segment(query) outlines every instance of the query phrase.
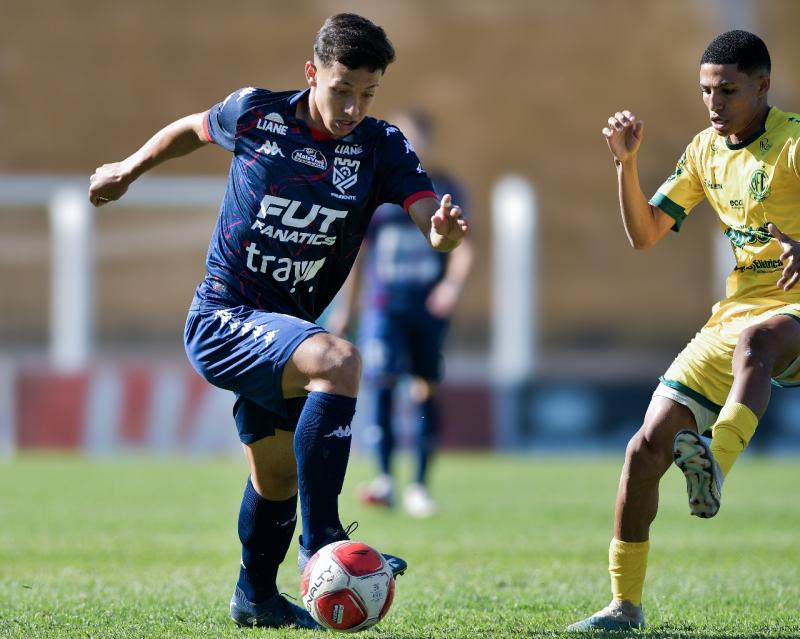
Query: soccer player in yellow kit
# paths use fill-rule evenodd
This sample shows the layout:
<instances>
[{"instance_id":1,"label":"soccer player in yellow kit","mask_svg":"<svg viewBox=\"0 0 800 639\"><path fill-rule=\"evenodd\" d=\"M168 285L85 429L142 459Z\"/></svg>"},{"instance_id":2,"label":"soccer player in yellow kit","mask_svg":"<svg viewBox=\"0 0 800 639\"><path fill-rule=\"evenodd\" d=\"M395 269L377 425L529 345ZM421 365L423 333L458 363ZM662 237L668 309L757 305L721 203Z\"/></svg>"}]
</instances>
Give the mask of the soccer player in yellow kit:
<instances>
[{"instance_id":1,"label":"soccer player in yellow kit","mask_svg":"<svg viewBox=\"0 0 800 639\"><path fill-rule=\"evenodd\" d=\"M661 377L641 427L628 444L616 501L614 535L608 552L613 598L607 607L567 628L572 631L616 631L645 626L641 602L649 544L649 528L657 513L659 480L673 460L686 477L691 515L713 517L719 509L723 479L749 441L769 402L771 383L780 386L800 385L800 287L795 286L800 276L800 244L791 238L800 238L800 115L784 112L768 104L771 62L763 40L746 31L729 31L715 38L703 53L700 66L700 88L712 125L693 138L672 174L648 202L640 188L636 159L643 136L643 122L626 110L613 115L603 132L617 168L620 207L625 230L634 249L650 248L671 230L678 231L687 215L705 196L718 215L721 229L730 240L737 264L727 281L726 297L713 307L710 319ZM714 435L710 447L698 435L710 429Z\"/></svg>"}]
</instances>

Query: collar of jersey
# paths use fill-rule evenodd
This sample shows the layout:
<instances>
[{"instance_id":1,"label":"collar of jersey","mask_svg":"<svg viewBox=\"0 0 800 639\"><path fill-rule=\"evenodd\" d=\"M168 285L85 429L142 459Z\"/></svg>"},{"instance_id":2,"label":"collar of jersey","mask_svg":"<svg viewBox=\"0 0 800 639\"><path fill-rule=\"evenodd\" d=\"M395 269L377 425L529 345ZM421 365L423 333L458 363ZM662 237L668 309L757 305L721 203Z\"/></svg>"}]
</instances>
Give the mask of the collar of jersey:
<instances>
[{"instance_id":1,"label":"collar of jersey","mask_svg":"<svg viewBox=\"0 0 800 639\"><path fill-rule=\"evenodd\" d=\"M737 150L745 148L754 142L759 138L766 133L768 123L775 111L774 107L770 107L767 117L762 128L750 137L739 143L731 143L728 137L725 138L725 145L731 150Z\"/></svg>"}]
</instances>

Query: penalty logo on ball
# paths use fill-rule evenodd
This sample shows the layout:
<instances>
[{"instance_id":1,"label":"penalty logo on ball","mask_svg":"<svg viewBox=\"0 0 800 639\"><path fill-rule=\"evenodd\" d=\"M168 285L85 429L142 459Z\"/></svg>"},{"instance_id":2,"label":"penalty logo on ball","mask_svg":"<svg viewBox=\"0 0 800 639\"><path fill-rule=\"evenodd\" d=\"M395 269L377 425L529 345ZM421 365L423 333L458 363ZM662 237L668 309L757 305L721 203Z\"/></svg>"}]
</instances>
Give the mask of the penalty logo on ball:
<instances>
[{"instance_id":1,"label":"penalty logo on ball","mask_svg":"<svg viewBox=\"0 0 800 639\"><path fill-rule=\"evenodd\" d=\"M392 603L395 585L392 570L380 553L369 546L360 542L348 540L333 543L320 549L308 562L302 576L301 593L306 609L318 623L330 629L347 632L356 632L373 626L385 616Z\"/></svg>"}]
</instances>

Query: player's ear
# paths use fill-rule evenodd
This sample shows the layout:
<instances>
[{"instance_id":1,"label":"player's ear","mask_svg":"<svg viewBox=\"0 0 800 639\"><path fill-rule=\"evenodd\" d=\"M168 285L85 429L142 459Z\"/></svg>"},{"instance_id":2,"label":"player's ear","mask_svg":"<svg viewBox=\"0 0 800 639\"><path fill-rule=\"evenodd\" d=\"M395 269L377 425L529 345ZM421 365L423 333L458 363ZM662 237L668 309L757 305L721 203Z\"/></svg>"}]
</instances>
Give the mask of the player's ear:
<instances>
[{"instance_id":1,"label":"player's ear","mask_svg":"<svg viewBox=\"0 0 800 639\"><path fill-rule=\"evenodd\" d=\"M316 67L313 62L307 61L305 64L305 75L307 83L309 87L317 87L317 79L316 77L317 71Z\"/></svg>"},{"instance_id":2,"label":"player's ear","mask_svg":"<svg viewBox=\"0 0 800 639\"><path fill-rule=\"evenodd\" d=\"M760 78L759 93L762 95L766 95L770 87L771 80L769 75L764 75Z\"/></svg>"}]
</instances>

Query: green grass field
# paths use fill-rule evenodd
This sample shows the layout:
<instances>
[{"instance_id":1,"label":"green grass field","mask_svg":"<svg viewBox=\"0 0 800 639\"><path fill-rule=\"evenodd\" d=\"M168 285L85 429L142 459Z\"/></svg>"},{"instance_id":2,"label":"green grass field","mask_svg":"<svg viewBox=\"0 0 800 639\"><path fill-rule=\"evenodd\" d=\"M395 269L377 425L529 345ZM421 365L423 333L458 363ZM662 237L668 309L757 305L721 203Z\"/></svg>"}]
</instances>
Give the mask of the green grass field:
<instances>
[{"instance_id":1,"label":"green grass field","mask_svg":"<svg viewBox=\"0 0 800 639\"><path fill-rule=\"evenodd\" d=\"M235 523L246 470L242 460L128 459L93 461L73 457L25 456L0 466L0 637L60 637L310 637L320 633L239 629L228 620L227 606L237 572L238 550ZM444 506L441 516L426 522L413 521L399 512L372 512L353 501L353 486L370 475L370 466L361 458L352 463L342 507L344 521L359 520L358 538L409 559L410 573L399 579L395 604L385 621L362 636L391 638L558 637L569 623L605 605L610 600L606 561L619 459L483 456L442 456L435 475L435 492ZM645 602L648 631L628 635L662 637L800 637L800 503L795 492L800 484L800 468L794 460L747 460L737 468L726 486L724 507L716 520L702 521L688 516L681 475L673 468L662 483L660 515L654 527ZM294 548L280 574L280 587L286 592L299 597Z\"/></svg>"}]
</instances>

